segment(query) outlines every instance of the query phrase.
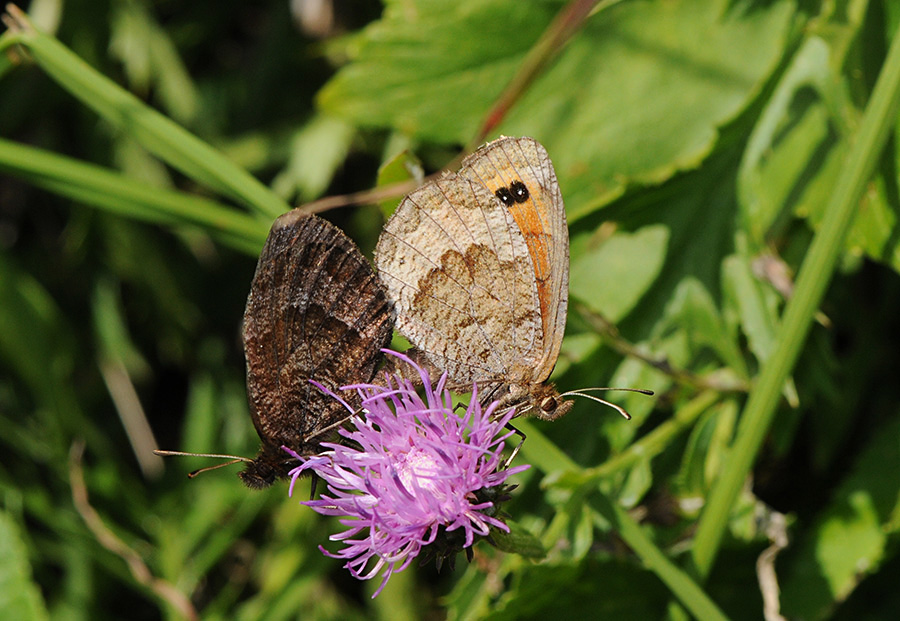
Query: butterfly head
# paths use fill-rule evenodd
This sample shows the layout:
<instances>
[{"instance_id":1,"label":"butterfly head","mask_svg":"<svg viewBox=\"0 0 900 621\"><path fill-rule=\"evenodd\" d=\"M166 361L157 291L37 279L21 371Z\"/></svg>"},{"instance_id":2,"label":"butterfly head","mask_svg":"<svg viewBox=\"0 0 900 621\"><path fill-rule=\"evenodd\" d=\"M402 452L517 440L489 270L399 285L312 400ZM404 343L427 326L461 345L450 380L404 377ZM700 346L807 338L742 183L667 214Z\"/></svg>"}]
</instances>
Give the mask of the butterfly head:
<instances>
[{"instance_id":1,"label":"butterfly head","mask_svg":"<svg viewBox=\"0 0 900 621\"><path fill-rule=\"evenodd\" d=\"M252 489L263 489L269 487L278 479L287 477L290 470L295 466L297 461L280 448L274 448L264 444L256 458L248 462L239 476L245 485Z\"/></svg>"},{"instance_id":2,"label":"butterfly head","mask_svg":"<svg viewBox=\"0 0 900 621\"><path fill-rule=\"evenodd\" d=\"M528 408L522 413L539 419L551 421L561 417L570 411L573 405L572 401L563 398L552 384L544 383L533 385L529 397Z\"/></svg>"},{"instance_id":3,"label":"butterfly head","mask_svg":"<svg viewBox=\"0 0 900 621\"><path fill-rule=\"evenodd\" d=\"M516 416L526 416L549 421L556 420L570 411L573 405L572 401L564 399L552 384L546 383L535 383L528 385L513 385L508 387L508 392L499 398L500 404L497 411L505 411L511 408L516 408Z\"/></svg>"}]
</instances>

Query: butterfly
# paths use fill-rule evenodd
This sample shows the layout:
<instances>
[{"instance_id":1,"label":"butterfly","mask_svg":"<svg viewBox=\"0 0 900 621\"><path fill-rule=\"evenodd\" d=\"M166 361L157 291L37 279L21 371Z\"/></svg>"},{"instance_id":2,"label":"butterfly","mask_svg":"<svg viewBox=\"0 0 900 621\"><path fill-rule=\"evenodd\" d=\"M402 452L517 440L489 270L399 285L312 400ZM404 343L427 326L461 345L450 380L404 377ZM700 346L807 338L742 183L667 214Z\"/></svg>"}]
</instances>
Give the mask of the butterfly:
<instances>
[{"instance_id":1,"label":"butterfly","mask_svg":"<svg viewBox=\"0 0 900 621\"><path fill-rule=\"evenodd\" d=\"M273 224L257 264L243 319L243 338L247 367L247 386L251 417L262 443L258 456L247 464L239 477L251 488L267 487L290 471L293 460L281 447L285 446L302 455L317 454L324 432L340 424L347 416L347 410L340 402L323 392L312 380L334 392L344 385L369 382L373 377L383 349L390 341L395 317L386 291L355 244L336 227L323 219L293 211L280 216ZM352 408L359 406L357 394L344 396Z\"/></svg>"},{"instance_id":2,"label":"butterfly","mask_svg":"<svg viewBox=\"0 0 900 621\"><path fill-rule=\"evenodd\" d=\"M447 173L406 196L383 228L375 252L376 268L397 311L397 329L411 342L423 360L448 374L452 383L460 386L477 382L488 400L498 399L504 407L518 406L518 413L552 421L568 412L573 406L547 381L559 356L567 315L569 257L568 234L564 205L554 169L545 148L532 138L501 137L466 157L457 173Z\"/></svg>"}]
</instances>

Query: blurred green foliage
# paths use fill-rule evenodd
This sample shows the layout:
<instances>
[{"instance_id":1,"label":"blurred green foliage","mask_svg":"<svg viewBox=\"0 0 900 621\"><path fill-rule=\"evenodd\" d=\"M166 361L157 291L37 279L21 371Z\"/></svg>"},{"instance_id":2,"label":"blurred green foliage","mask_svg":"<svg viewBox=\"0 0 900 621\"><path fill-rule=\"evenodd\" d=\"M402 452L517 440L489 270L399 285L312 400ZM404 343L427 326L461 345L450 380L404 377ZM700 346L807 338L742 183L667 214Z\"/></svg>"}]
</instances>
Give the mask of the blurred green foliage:
<instances>
[{"instance_id":1,"label":"blurred green foliage","mask_svg":"<svg viewBox=\"0 0 900 621\"><path fill-rule=\"evenodd\" d=\"M304 2L36 1L27 7L34 25L10 12L0 51L0 619L209 618L213 619L546 618L547 614L602 618L777 618L897 618L900 525L900 397L894 375L900 364L897 112L900 54L893 53L900 6L874 0L654 0L599 3L562 45L541 47L562 11L593 3L429 0L336 3L335 23L314 28L290 12ZM532 464L505 510L548 551L540 563L481 544L471 565L460 558L452 571L415 567L394 576L380 597L318 551L336 526L286 497L286 485L251 493L226 469L189 481L183 475L210 462L192 458L161 463L153 447L253 455L258 442L247 412L239 324L257 253L274 216L295 204L403 179L422 162L428 172L446 165L482 129L540 139L554 160L571 222L570 320L555 380L561 390L607 385L651 388L658 396L606 393L634 416L629 422L587 400L557 423L520 422L528 437L519 460ZM383 221L382 211L372 204L326 213L370 253ZM544 54L541 72L486 126L492 107L535 54Z\"/></svg>"}]
</instances>

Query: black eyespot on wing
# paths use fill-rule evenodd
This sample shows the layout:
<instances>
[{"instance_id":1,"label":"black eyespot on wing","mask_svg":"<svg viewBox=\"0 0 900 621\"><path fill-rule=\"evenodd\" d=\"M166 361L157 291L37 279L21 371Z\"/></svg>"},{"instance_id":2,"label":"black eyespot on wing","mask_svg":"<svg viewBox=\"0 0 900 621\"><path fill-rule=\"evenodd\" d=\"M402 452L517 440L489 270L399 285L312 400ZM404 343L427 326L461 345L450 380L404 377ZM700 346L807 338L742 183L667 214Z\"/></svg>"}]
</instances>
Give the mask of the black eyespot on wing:
<instances>
[{"instance_id":1,"label":"black eyespot on wing","mask_svg":"<svg viewBox=\"0 0 900 621\"><path fill-rule=\"evenodd\" d=\"M528 200L530 196L528 189L522 181L517 180L510 183L509 190L510 194L516 203L522 203Z\"/></svg>"},{"instance_id":2,"label":"black eyespot on wing","mask_svg":"<svg viewBox=\"0 0 900 621\"><path fill-rule=\"evenodd\" d=\"M511 193L509 188L503 187L497 190L495 194L501 201L505 206L510 206L516 202L515 196Z\"/></svg>"}]
</instances>

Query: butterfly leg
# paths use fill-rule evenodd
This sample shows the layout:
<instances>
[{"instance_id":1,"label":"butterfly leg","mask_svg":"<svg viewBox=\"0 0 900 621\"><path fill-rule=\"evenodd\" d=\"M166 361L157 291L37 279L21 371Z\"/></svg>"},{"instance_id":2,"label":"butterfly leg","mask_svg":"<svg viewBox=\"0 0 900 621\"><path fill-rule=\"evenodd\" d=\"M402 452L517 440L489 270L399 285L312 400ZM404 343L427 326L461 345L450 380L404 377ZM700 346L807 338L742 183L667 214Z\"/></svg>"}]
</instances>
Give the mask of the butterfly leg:
<instances>
[{"instance_id":1,"label":"butterfly leg","mask_svg":"<svg viewBox=\"0 0 900 621\"><path fill-rule=\"evenodd\" d=\"M519 436L520 440L517 446L513 450L509 457L506 461L503 467L505 469L509 467L518 453L524 443L526 439L526 434L517 428L512 425L511 423L507 423L505 427L510 430L514 432L514 434Z\"/></svg>"},{"instance_id":2,"label":"butterfly leg","mask_svg":"<svg viewBox=\"0 0 900 621\"><path fill-rule=\"evenodd\" d=\"M312 471L311 477L310 490L310 501L314 500L318 482L320 478L316 472Z\"/></svg>"}]
</instances>

